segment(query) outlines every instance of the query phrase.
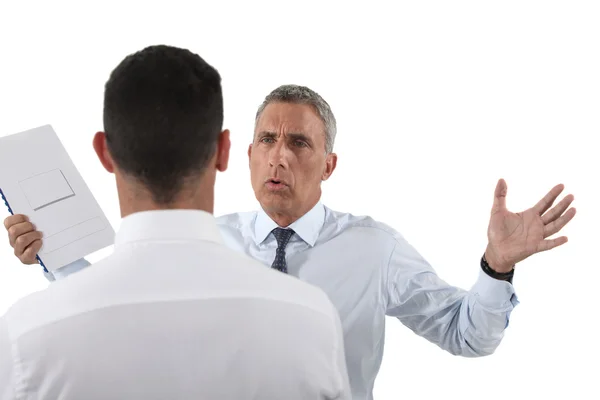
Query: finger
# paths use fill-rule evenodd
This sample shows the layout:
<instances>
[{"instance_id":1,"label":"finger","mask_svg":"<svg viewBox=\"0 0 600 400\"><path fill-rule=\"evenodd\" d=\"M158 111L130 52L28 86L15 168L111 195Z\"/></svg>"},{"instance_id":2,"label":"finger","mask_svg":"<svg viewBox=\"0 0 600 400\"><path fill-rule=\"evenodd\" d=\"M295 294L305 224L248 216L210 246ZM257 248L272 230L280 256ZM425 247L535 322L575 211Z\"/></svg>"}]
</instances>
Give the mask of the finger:
<instances>
[{"instance_id":1,"label":"finger","mask_svg":"<svg viewBox=\"0 0 600 400\"><path fill-rule=\"evenodd\" d=\"M534 206L534 210L540 215L544 213L549 209L556 199L564 189L564 184L559 184L553 188Z\"/></svg>"},{"instance_id":2,"label":"finger","mask_svg":"<svg viewBox=\"0 0 600 400\"><path fill-rule=\"evenodd\" d=\"M8 229L10 246L14 247L16 242L19 237L27 233L35 231L35 227L29 222L23 222L13 225Z\"/></svg>"},{"instance_id":3,"label":"finger","mask_svg":"<svg viewBox=\"0 0 600 400\"><path fill-rule=\"evenodd\" d=\"M20 258L27 247L32 244L36 240L42 240L42 233L38 231L33 231L20 236L19 236L15 242L14 249L14 254Z\"/></svg>"},{"instance_id":4,"label":"finger","mask_svg":"<svg viewBox=\"0 0 600 400\"><path fill-rule=\"evenodd\" d=\"M568 238L566 236L562 236L554 239L547 239L540 242L539 244L536 252L541 252L550 250L564 244L568 242Z\"/></svg>"},{"instance_id":5,"label":"finger","mask_svg":"<svg viewBox=\"0 0 600 400\"><path fill-rule=\"evenodd\" d=\"M504 179L499 179L496 186L494 196L494 200L492 209L492 213L506 209L506 203L507 185Z\"/></svg>"},{"instance_id":6,"label":"finger","mask_svg":"<svg viewBox=\"0 0 600 400\"><path fill-rule=\"evenodd\" d=\"M12 226L19 223L26 222L28 221L28 217L22 214L16 214L8 217L4 220L4 225L7 230Z\"/></svg>"},{"instance_id":7,"label":"finger","mask_svg":"<svg viewBox=\"0 0 600 400\"><path fill-rule=\"evenodd\" d=\"M565 212L574 199L574 196L570 194L563 199L555 206L543 215L542 218L544 225L546 225L555 220Z\"/></svg>"},{"instance_id":8,"label":"finger","mask_svg":"<svg viewBox=\"0 0 600 400\"><path fill-rule=\"evenodd\" d=\"M36 255L38 254L42 246L42 240L34 240L25 250L20 258L21 262L25 264L33 264L37 263Z\"/></svg>"},{"instance_id":9,"label":"finger","mask_svg":"<svg viewBox=\"0 0 600 400\"><path fill-rule=\"evenodd\" d=\"M548 237L556 233L562 229L566 224L572 220L576 213L576 209L571 207L566 213L556 220L552 222L544 227L544 238Z\"/></svg>"}]
</instances>

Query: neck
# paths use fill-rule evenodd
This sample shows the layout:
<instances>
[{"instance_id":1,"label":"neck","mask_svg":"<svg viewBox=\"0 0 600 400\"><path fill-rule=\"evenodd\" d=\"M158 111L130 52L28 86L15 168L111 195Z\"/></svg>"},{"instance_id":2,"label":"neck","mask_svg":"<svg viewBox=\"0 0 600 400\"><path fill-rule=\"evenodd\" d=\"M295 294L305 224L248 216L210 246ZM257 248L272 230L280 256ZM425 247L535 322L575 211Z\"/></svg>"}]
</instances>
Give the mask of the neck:
<instances>
[{"instance_id":1,"label":"neck","mask_svg":"<svg viewBox=\"0 0 600 400\"><path fill-rule=\"evenodd\" d=\"M119 198L121 214L122 218L134 213L146 211L167 210L184 209L205 211L212 214L214 211L214 183L208 182L204 179L194 185L188 185L175 196L173 200L167 203L159 203L155 202L147 189L138 183L128 182L117 177L117 186Z\"/></svg>"},{"instance_id":2,"label":"neck","mask_svg":"<svg viewBox=\"0 0 600 400\"><path fill-rule=\"evenodd\" d=\"M283 228L287 227L301 218L313 208L318 202L320 198L318 198L313 202L311 202L308 206L298 210L293 210L298 212L293 212L277 210L272 210L262 207L264 211L278 226Z\"/></svg>"}]
</instances>

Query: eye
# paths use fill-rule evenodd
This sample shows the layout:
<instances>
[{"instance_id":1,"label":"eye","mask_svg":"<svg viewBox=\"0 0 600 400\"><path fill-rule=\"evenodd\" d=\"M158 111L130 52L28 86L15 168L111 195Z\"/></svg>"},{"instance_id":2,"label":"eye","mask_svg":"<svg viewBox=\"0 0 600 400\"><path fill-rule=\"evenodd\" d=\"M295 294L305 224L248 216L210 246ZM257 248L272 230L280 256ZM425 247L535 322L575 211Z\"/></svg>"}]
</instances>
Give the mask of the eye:
<instances>
[{"instance_id":1,"label":"eye","mask_svg":"<svg viewBox=\"0 0 600 400\"><path fill-rule=\"evenodd\" d=\"M265 143L274 143L274 139L269 137L265 137L261 139L260 142Z\"/></svg>"},{"instance_id":2,"label":"eye","mask_svg":"<svg viewBox=\"0 0 600 400\"><path fill-rule=\"evenodd\" d=\"M306 147L308 146L307 143L301 140L297 140L293 142L296 147Z\"/></svg>"}]
</instances>

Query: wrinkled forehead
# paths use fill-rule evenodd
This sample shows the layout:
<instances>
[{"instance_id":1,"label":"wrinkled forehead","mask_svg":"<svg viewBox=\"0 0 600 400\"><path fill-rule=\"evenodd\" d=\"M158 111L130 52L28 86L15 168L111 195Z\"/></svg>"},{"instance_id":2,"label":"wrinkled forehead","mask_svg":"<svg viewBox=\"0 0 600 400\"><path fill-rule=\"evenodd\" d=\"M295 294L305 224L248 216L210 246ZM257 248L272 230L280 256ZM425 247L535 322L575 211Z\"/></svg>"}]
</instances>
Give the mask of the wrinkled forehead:
<instances>
[{"instance_id":1,"label":"wrinkled forehead","mask_svg":"<svg viewBox=\"0 0 600 400\"><path fill-rule=\"evenodd\" d=\"M324 135L325 129L323 122L314 108L308 104L284 103L277 102L267 105L257 120L255 128L255 135L260 132L270 132L279 135L289 133L300 133L315 137Z\"/></svg>"}]
</instances>

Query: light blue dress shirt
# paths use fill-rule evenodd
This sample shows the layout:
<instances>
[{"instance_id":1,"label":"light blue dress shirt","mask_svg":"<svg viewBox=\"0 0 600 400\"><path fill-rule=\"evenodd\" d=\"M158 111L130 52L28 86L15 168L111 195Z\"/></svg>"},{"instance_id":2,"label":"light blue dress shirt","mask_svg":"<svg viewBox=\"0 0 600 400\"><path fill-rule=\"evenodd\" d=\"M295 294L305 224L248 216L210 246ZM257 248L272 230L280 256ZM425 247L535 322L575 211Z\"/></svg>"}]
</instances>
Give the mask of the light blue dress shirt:
<instances>
[{"instance_id":1,"label":"light blue dress shirt","mask_svg":"<svg viewBox=\"0 0 600 400\"><path fill-rule=\"evenodd\" d=\"M343 325L347 365L354 400L371 400L374 382L382 361L386 315L398 318L408 328L452 354L470 357L484 356L493 353L501 341L512 310L518 303L512 284L491 278L480 270L478 279L470 291L451 286L438 277L426 260L394 229L369 217L333 211L320 203L289 227L295 231L286 249L288 273L323 289L337 308ZM278 226L262 211L231 214L217 218L220 230L228 246L249 256L270 267L275 257L277 243L271 231ZM59 278L89 266L88 262L83 259L54 272L54 277L47 273L48 279Z\"/></svg>"}]
</instances>

